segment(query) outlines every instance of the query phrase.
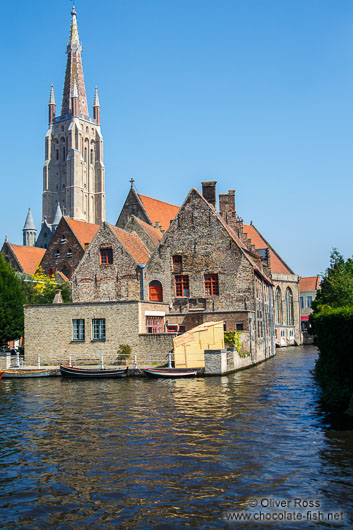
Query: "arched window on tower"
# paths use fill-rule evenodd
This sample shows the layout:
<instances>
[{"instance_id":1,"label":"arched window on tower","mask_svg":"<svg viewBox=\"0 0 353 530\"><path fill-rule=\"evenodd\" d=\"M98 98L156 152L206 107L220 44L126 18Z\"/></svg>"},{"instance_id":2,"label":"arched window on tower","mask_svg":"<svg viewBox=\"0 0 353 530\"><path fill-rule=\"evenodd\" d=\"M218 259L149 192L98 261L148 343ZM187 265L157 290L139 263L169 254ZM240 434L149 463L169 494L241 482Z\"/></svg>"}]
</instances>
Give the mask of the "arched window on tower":
<instances>
[{"instance_id":1,"label":"arched window on tower","mask_svg":"<svg viewBox=\"0 0 353 530\"><path fill-rule=\"evenodd\" d=\"M84 161L87 162L87 151L88 151L86 146L84 149Z\"/></svg>"},{"instance_id":2,"label":"arched window on tower","mask_svg":"<svg viewBox=\"0 0 353 530\"><path fill-rule=\"evenodd\" d=\"M163 288L161 282L154 280L149 283L149 301L152 301L163 302Z\"/></svg>"},{"instance_id":3,"label":"arched window on tower","mask_svg":"<svg viewBox=\"0 0 353 530\"><path fill-rule=\"evenodd\" d=\"M291 289L288 287L286 291L286 324L289 325L293 325L294 321L293 302L293 295Z\"/></svg>"}]
</instances>

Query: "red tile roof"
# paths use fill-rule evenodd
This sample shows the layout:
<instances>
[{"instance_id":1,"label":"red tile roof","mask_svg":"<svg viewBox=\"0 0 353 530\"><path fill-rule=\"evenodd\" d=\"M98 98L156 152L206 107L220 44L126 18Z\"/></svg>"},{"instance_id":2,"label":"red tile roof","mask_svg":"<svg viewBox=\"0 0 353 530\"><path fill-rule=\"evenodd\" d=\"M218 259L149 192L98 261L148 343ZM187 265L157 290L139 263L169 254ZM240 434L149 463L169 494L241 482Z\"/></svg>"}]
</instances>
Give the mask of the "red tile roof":
<instances>
[{"instance_id":1,"label":"red tile roof","mask_svg":"<svg viewBox=\"0 0 353 530\"><path fill-rule=\"evenodd\" d=\"M170 223L175 217L179 211L179 207L156 199L139 194L139 197L153 225L155 225L157 221L165 232L169 227Z\"/></svg>"},{"instance_id":2,"label":"red tile roof","mask_svg":"<svg viewBox=\"0 0 353 530\"><path fill-rule=\"evenodd\" d=\"M38 248L36 247L24 246L8 243L22 268L24 273L28 274L33 275L38 267L47 249Z\"/></svg>"},{"instance_id":3,"label":"red tile roof","mask_svg":"<svg viewBox=\"0 0 353 530\"><path fill-rule=\"evenodd\" d=\"M159 243L163 236L162 232L148 224L136 217L135 218L136 220L144 230L150 237L157 247Z\"/></svg>"},{"instance_id":4,"label":"red tile roof","mask_svg":"<svg viewBox=\"0 0 353 530\"><path fill-rule=\"evenodd\" d=\"M112 225L109 225L112 230L116 235L119 240L138 264L146 264L150 256L148 251L138 236L134 234Z\"/></svg>"},{"instance_id":5,"label":"red tile roof","mask_svg":"<svg viewBox=\"0 0 353 530\"><path fill-rule=\"evenodd\" d=\"M320 276L316 276L314 277L304 277L300 278L300 284L299 282L300 291L316 291L320 286Z\"/></svg>"},{"instance_id":6,"label":"red tile roof","mask_svg":"<svg viewBox=\"0 0 353 530\"><path fill-rule=\"evenodd\" d=\"M86 243L90 244L97 232L100 226L96 224L70 219L72 218L65 217L66 221L77 238L83 249L85 249Z\"/></svg>"},{"instance_id":7,"label":"red tile roof","mask_svg":"<svg viewBox=\"0 0 353 530\"><path fill-rule=\"evenodd\" d=\"M265 240L253 225L243 225L244 232L251 241L251 242L255 247L256 249L260 249L269 248L271 268L272 273L289 274L294 274L277 253L272 248Z\"/></svg>"}]
</instances>

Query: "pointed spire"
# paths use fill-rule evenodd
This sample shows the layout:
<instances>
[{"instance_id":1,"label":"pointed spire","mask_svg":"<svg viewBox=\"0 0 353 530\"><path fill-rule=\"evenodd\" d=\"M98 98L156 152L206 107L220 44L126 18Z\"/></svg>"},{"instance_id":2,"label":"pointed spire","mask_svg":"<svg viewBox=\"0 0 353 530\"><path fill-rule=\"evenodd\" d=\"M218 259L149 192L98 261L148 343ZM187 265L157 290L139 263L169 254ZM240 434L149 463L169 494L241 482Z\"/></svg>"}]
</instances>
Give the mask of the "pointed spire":
<instances>
[{"instance_id":1,"label":"pointed spire","mask_svg":"<svg viewBox=\"0 0 353 530\"><path fill-rule=\"evenodd\" d=\"M23 245L26 246L30 246L34 247L35 246L36 238L36 229L30 208L29 208L24 227L23 228Z\"/></svg>"},{"instance_id":2,"label":"pointed spire","mask_svg":"<svg viewBox=\"0 0 353 530\"><path fill-rule=\"evenodd\" d=\"M55 101L54 91L53 84L51 84L50 93L49 105L54 105L56 104Z\"/></svg>"},{"instance_id":3,"label":"pointed spire","mask_svg":"<svg viewBox=\"0 0 353 530\"><path fill-rule=\"evenodd\" d=\"M74 83L76 80L78 97L78 113L88 117L88 110L86 93L81 56L82 48L79 38L77 22L77 14L74 5L71 12L72 17L69 40L67 44L67 60L63 95L61 113L62 116L72 113L72 92Z\"/></svg>"},{"instance_id":4,"label":"pointed spire","mask_svg":"<svg viewBox=\"0 0 353 530\"><path fill-rule=\"evenodd\" d=\"M49 122L50 124L53 123L56 113L56 106L54 92L53 84L51 84L50 94L49 105Z\"/></svg>"},{"instance_id":5,"label":"pointed spire","mask_svg":"<svg viewBox=\"0 0 353 530\"><path fill-rule=\"evenodd\" d=\"M97 125L100 125L100 106L98 94L98 89L96 85L95 92L93 107L93 116L95 120Z\"/></svg>"},{"instance_id":6,"label":"pointed spire","mask_svg":"<svg viewBox=\"0 0 353 530\"><path fill-rule=\"evenodd\" d=\"M62 217L62 213L59 202L57 205L57 207L53 222L52 223L52 231L55 231L56 228L60 222L60 221Z\"/></svg>"},{"instance_id":7,"label":"pointed spire","mask_svg":"<svg viewBox=\"0 0 353 530\"><path fill-rule=\"evenodd\" d=\"M36 230L36 228L34 222L33 217L31 213L31 209L29 208L25 223L24 227L22 228L25 230Z\"/></svg>"},{"instance_id":8,"label":"pointed spire","mask_svg":"<svg viewBox=\"0 0 353 530\"><path fill-rule=\"evenodd\" d=\"M98 88L96 85L95 89L95 93L93 106L96 107L100 107L100 104L98 94Z\"/></svg>"}]
</instances>

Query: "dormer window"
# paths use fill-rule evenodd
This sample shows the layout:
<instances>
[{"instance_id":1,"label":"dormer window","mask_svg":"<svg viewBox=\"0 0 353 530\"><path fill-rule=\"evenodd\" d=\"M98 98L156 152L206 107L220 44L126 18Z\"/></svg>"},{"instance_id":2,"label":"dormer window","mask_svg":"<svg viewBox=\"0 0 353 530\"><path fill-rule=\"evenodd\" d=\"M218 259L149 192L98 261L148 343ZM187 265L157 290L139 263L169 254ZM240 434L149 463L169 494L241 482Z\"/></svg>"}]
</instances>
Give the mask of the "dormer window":
<instances>
[{"instance_id":1,"label":"dormer window","mask_svg":"<svg viewBox=\"0 0 353 530\"><path fill-rule=\"evenodd\" d=\"M60 241L61 245L65 244L67 241L64 235L62 236Z\"/></svg>"},{"instance_id":2,"label":"dormer window","mask_svg":"<svg viewBox=\"0 0 353 530\"><path fill-rule=\"evenodd\" d=\"M68 249L67 254L67 258L72 258L72 249Z\"/></svg>"},{"instance_id":3,"label":"dormer window","mask_svg":"<svg viewBox=\"0 0 353 530\"><path fill-rule=\"evenodd\" d=\"M55 253L55 259L59 259L60 257L60 251L58 248Z\"/></svg>"}]
</instances>

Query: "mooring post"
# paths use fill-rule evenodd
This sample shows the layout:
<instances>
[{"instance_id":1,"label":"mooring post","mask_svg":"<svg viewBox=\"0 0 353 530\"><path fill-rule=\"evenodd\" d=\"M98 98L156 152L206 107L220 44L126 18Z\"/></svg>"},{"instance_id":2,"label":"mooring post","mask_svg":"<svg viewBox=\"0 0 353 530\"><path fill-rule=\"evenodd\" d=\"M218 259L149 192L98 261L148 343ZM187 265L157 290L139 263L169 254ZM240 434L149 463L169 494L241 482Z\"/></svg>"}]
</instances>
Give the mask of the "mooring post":
<instances>
[{"instance_id":1,"label":"mooring post","mask_svg":"<svg viewBox=\"0 0 353 530\"><path fill-rule=\"evenodd\" d=\"M37 366L39 370L40 368L40 355L38 355Z\"/></svg>"},{"instance_id":2,"label":"mooring post","mask_svg":"<svg viewBox=\"0 0 353 530\"><path fill-rule=\"evenodd\" d=\"M72 362L71 355L69 355L69 365L70 369L72 366Z\"/></svg>"},{"instance_id":3,"label":"mooring post","mask_svg":"<svg viewBox=\"0 0 353 530\"><path fill-rule=\"evenodd\" d=\"M103 352L101 352L101 369L104 370L104 359Z\"/></svg>"},{"instance_id":4,"label":"mooring post","mask_svg":"<svg viewBox=\"0 0 353 530\"><path fill-rule=\"evenodd\" d=\"M134 357L134 368L136 371L137 367L137 352L135 352Z\"/></svg>"},{"instance_id":5,"label":"mooring post","mask_svg":"<svg viewBox=\"0 0 353 530\"><path fill-rule=\"evenodd\" d=\"M168 368L172 368L171 352L169 352L168 355Z\"/></svg>"},{"instance_id":6,"label":"mooring post","mask_svg":"<svg viewBox=\"0 0 353 530\"><path fill-rule=\"evenodd\" d=\"M20 357L18 349L16 352L16 367L20 367Z\"/></svg>"}]
</instances>

